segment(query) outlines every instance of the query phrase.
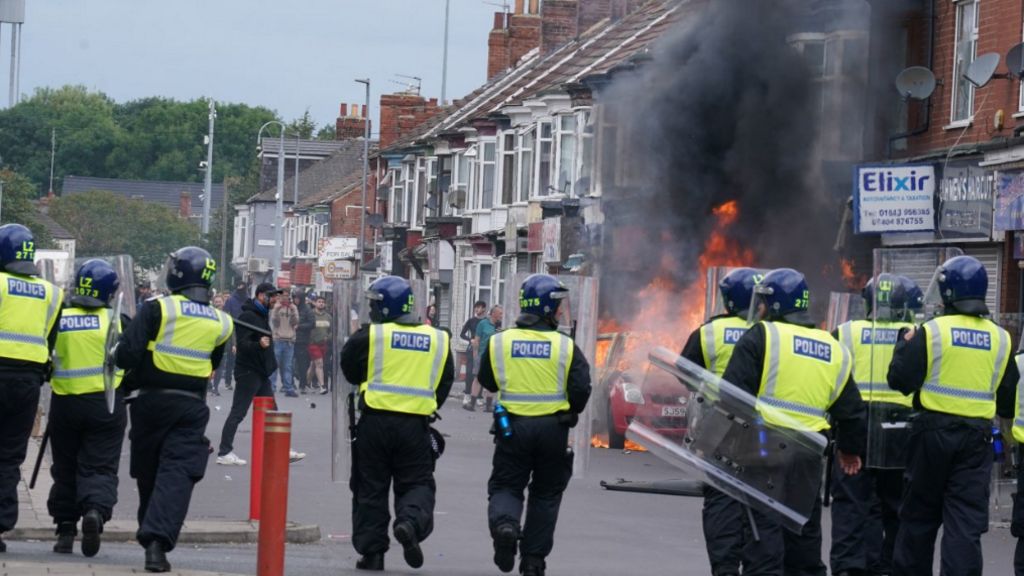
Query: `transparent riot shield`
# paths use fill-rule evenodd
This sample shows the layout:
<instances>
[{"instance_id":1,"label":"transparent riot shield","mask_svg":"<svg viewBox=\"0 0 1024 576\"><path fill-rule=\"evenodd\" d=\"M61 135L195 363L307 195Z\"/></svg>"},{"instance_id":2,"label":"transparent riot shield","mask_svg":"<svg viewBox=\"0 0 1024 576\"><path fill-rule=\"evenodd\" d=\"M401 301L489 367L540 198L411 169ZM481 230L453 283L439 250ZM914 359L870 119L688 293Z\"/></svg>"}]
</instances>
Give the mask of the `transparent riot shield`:
<instances>
[{"instance_id":1,"label":"transparent riot shield","mask_svg":"<svg viewBox=\"0 0 1024 576\"><path fill-rule=\"evenodd\" d=\"M680 396L689 396L686 408L687 427L680 438L666 435L634 420L627 430L627 437L647 448L655 455L685 470L749 507L770 515L791 531L798 532L810 517L821 486L826 440L820 433L800 430L800 424L758 401L754 396L664 348L657 348L649 354L647 380L674 384Z\"/></svg>"},{"instance_id":2,"label":"transparent riot shield","mask_svg":"<svg viewBox=\"0 0 1024 576\"><path fill-rule=\"evenodd\" d=\"M831 292L830 294L826 322L826 330L831 333L846 322L856 320L864 320L867 316L866 306L863 298L861 294L846 292Z\"/></svg>"},{"instance_id":3,"label":"transparent riot shield","mask_svg":"<svg viewBox=\"0 0 1024 576\"><path fill-rule=\"evenodd\" d=\"M868 440L865 466L869 468L888 469L900 469L905 467L909 428L908 424L912 409L912 398L890 388L887 381L888 368L901 330L937 315L941 309L941 299L934 279L936 270L946 259L963 254L958 248L929 248L875 249L873 255L872 300L868 320L857 325L851 336L853 343L854 379L868 407ZM922 287L931 285L921 302L908 300L908 286ZM866 350L870 358L861 357Z\"/></svg>"},{"instance_id":4,"label":"transparent riot shield","mask_svg":"<svg viewBox=\"0 0 1024 576\"><path fill-rule=\"evenodd\" d=\"M347 482L350 476L352 465L351 444L356 421L358 382L352 383L346 380L340 368L341 351L350 336L369 320L369 309L367 300L359 278L344 280L336 280L332 287L334 328L332 345L335 352L330 368L333 374L332 403L332 481L337 482Z\"/></svg>"},{"instance_id":5,"label":"transparent riot shield","mask_svg":"<svg viewBox=\"0 0 1024 576\"><path fill-rule=\"evenodd\" d=\"M716 266L718 267L709 267L707 271L705 287L705 306L704 321L706 322L713 317L728 313L719 286L719 282L730 273L740 267ZM762 277L770 271L769 269L751 268ZM755 281L760 281L760 277L755 277Z\"/></svg>"},{"instance_id":6,"label":"transparent riot shield","mask_svg":"<svg viewBox=\"0 0 1024 576\"><path fill-rule=\"evenodd\" d=\"M597 367L594 361L596 355L598 322L597 308L598 300L598 280L589 276L558 275L555 277L568 288L570 297L559 306L559 330L572 338L590 364L592 382L597 382ZM602 407L595 407L593 397L570 432L570 447L575 452L573 472L576 477L584 477L589 468L592 430L594 415L603 413ZM519 298L519 288L530 274L520 273L507 283L502 305L504 310L503 328L512 327L520 313Z\"/></svg>"},{"instance_id":7,"label":"transparent riot shield","mask_svg":"<svg viewBox=\"0 0 1024 576\"><path fill-rule=\"evenodd\" d=\"M116 349L122 332L121 317L124 311L125 294L116 295L105 340L103 371L104 389L104 395L108 412L113 414L115 406L116 390L119 378L124 373L116 367Z\"/></svg>"},{"instance_id":8,"label":"transparent riot shield","mask_svg":"<svg viewBox=\"0 0 1024 576\"><path fill-rule=\"evenodd\" d=\"M74 269L70 271L72 276L69 282L73 283L73 276L85 261L97 258L106 261L114 270L118 276L119 286L111 301L111 305L117 302L119 297L123 295L121 312L130 318L134 318L136 311L134 262L131 255L111 255L107 256L85 257L75 258ZM165 278L167 273L163 273L160 278Z\"/></svg>"},{"instance_id":9,"label":"transparent riot shield","mask_svg":"<svg viewBox=\"0 0 1024 576\"><path fill-rule=\"evenodd\" d=\"M52 283L56 283L56 269L54 260L44 258L36 262L36 266L38 271L38 276L42 279Z\"/></svg>"}]
</instances>

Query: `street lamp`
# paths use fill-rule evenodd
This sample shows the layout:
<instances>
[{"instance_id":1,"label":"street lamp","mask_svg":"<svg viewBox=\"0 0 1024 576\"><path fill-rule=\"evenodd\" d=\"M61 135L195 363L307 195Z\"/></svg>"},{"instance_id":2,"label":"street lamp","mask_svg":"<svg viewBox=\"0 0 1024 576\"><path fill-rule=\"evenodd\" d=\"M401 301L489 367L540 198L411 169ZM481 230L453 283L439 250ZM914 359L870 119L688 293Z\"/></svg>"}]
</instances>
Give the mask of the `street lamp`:
<instances>
[{"instance_id":1,"label":"street lamp","mask_svg":"<svg viewBox=\"0 0 1024 576\"><path fill-rule=\"evenodd\" d=\"M275 284L280 274L283 251L283 230L284 218L283 201L284 167L285 158L284 151L285 125L278 121L272 120L265 123L260 127L257 138L258 146L261 140L263 130L272 123L280 126L280 133L278 155L277 183L275 223L275 246L273 257L274 278Z\"/></svg>"},{"instance_id":2,"label":"street lamp","mask_svg":"<svg viewBox=\"0 0 1024 576\"><path fill-rule=\"evenodd\" d=\"M359 238L357 243L358 261L361 267L363 262L365 253L364 249L367 194L368 164L368 152L370 133L369 112L370 90L370 78L358 79L354 81L365 85L364 124L364 140L361 206L360 231Z\"/></svg>"}]
</instances>

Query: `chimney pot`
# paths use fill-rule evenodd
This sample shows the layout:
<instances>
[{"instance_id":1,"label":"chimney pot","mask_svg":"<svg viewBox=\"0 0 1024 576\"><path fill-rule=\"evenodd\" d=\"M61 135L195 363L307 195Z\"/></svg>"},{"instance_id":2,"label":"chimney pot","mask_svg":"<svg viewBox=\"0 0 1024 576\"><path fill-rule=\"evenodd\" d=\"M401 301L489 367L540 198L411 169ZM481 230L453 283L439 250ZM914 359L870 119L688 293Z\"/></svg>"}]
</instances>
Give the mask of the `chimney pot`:
<instances>
[{"instance_id":1,"label":"chimney pot","mask_svg":"<svg viewBox=\"0 0 1024 576\"><path fill-rule=\"evenodd\" d=\"M340 103L340 109L339 116L344 118L347 114L347 104L342 103L341 105Z\"/></svg>"},{"instance_id":2,"label":"chimney pot","mask_svg":"<svg viewBox=\"0 0 1024 576\"><path fill-rule=\"evenodd\" d=\"M522 14L524 10L524 0L515 0L515 14Z\"/></svg>"}]
</instances>

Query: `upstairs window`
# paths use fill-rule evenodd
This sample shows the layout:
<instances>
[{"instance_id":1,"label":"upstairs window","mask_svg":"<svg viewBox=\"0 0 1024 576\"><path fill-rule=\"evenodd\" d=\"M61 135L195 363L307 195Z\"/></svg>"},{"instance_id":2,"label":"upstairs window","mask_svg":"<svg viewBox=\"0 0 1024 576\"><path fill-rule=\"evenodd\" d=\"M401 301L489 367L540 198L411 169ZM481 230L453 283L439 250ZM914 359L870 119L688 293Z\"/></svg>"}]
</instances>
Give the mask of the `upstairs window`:
<instances>
[{"instance_id":1,"label":"upstairs window","mask_svg":"<svg viewBox=\"0 0 1024 576\"><path fill-rule=\"evenodd\" d=\"M502 145L501 154L501 205L507 206L514 202L515 194L516 162L516 132L514 130L504 132L501 138Z\"/></svg>"},{"instance_id":2,"label":"upstairs window","mask_svg":"<svg viewBox=\"0 0 1024 576\"><path fill-rule=\"evenodd\" d=\"M518 134L519 142L518 150L519 158L519 170L516 199L516 202L525 203L532 194L534 181L534 161L533 163L536 130L535 126L531 126Z\"/></svg>"},{"instance_id":3,"label":"upstairs window","mask_svg":"<svg viewBox=\"0 0 1024 576\"><path fill-rule=\"evenodd\" d=\"M546 196L550 194L551 178L551 170L553 146L553 138L552 125L551 121L541 121L538 125L537 174L537 188L535 192L536 196Z\"/></svg>"},{"instance_id":4,"label":"upstairs window","mask_svg":"<svg viewBox=\"0 0 1024 576\"><path fill-rule=\"evenodd\" d=\"M496 142L492 141L485 141L480 144L479 173L481 178L480 185L480 199L479 208L484 209L489 209L493 207L494 201L496 178Z\"/></svg>"},{"instance_id":5,"label":"upstairs window","mask_svg":"<svg viewBox=\"0 0 1024 576\"><path fill-rule=\"evenodd\" d=\"M954 63L952 87L952 99L951 122L969 122L973 116L974 96L974 86L963 77L976 56L978 36L978 30L979 0L961 0L956 3L956 34L954 48Z\"/></svg>"}]
</instances>

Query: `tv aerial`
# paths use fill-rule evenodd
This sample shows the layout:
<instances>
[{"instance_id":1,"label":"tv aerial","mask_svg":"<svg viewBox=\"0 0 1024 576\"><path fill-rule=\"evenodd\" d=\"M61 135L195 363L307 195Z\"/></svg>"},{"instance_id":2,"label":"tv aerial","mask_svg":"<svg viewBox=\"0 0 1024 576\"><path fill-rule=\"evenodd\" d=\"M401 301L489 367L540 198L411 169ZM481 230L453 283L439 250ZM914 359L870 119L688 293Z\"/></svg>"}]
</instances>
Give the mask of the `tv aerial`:
<instances>
[{"instance_id":1,"label":"tv aerial","mask_svg":"<svg viewBox=\"0 0 1024 576\"><path fill-rule=\"evenodd\" d=\"M963 77L976 88L984 87L993 77L1006 78L1006 75L996 75L995 71L999 64L1001 58L998 53L987 53L977 57L968 67L967 70L963 73Z\"/></svg>"},{"instance_id":2,"label":"tv aerial","mask_svg":"<svg viewBox=\"0 0 1024 576\"><path fill-rule=\"evenodd\" d=\"M421 77L401 74L395 74L396 77L405 79L405 81L395 80L389 80L391 82L405 87L405 91L412 94L420 95L422 79Z\"/></svg>"},{"instance_id":3,"label":"tv aerial","mask_svg":"<svg viewBox=\"0 0 1024 576\"><path fill-rule=\"evenodd\" d=\"M934 75L927 67L915 66L907 68L900 72L895 81L896 89L904 99L924 100L930 97L936 87L936 80Z\"/></svg>"},{"instance_id":4,"label":"tv aerial","mask_svg":"<svg viewBox=\"0 0 1024 576\"><path fill-rule=\"evenodd\" d=\"M1010 76L1019 79L1024 78L1024 43L1020 43L1011 48L1006 55L1006 62L1009 73Z\"/></svg>"}]
</instances>

